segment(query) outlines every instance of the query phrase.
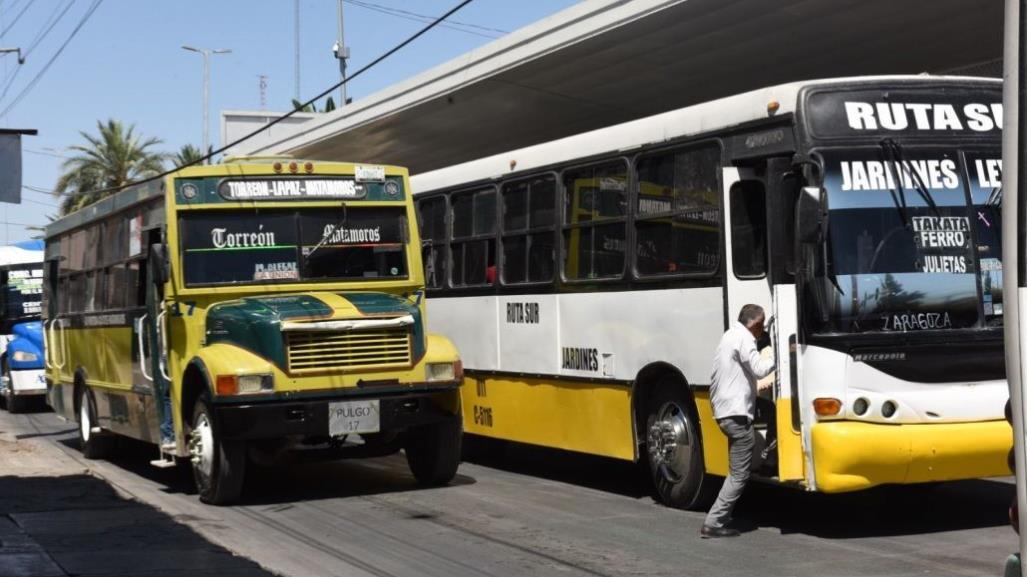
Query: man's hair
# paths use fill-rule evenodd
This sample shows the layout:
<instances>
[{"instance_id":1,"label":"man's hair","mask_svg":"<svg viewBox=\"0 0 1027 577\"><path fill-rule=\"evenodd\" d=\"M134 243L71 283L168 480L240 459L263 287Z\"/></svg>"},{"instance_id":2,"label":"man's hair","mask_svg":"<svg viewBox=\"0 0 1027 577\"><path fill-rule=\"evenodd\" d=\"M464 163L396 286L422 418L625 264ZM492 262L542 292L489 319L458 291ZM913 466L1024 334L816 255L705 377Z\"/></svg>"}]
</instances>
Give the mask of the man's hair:
<instances>
[{"instance_id":1,"label":"man's hair","mask_svg":"<svg viewBox=\"0 0 1027 577\"><path fill-rule=\"evenodd\" d=\"M765 320L765 314L764 310L761 306L754 304L747 304L742 307L738 317L738 322L747 327L760 320Z\"/></svg>"}]
</instances>

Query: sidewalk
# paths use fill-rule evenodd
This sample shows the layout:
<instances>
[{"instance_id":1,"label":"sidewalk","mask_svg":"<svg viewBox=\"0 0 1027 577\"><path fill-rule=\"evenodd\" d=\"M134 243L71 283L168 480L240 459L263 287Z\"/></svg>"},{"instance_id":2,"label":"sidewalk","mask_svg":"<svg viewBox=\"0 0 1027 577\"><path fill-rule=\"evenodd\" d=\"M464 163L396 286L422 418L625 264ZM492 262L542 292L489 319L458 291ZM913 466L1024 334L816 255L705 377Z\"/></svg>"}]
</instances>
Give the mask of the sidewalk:
<instances>
[{"instance_id":1,"label":"sidewalk","mask_svg":"<svg viewBox=\"0 0 1027 577\"><path fill-rule=\"evenodd\" d=\"M268 577L272 575L253 563L209 542L189 528L154 508L121 496L103 480L89 475L81 465L56 447L25 434L19 439L8 431L0 431L0 576L7 577L188 577Z\"/></svg>"}]
</instances>

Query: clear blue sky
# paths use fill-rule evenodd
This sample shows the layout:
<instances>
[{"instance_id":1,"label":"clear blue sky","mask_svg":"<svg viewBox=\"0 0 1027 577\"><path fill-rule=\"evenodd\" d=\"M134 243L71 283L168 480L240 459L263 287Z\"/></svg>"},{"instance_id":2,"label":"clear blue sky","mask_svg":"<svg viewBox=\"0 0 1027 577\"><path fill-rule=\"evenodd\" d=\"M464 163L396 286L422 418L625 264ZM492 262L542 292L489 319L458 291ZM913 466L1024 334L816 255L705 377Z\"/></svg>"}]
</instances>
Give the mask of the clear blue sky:
<instances>
[{"instance_id":1,"label":"clear blue sky","mask_svg":"<svg viewBox=\"0 0 1027 577\"><path fill-rule=\"evenodd\" d=\"M266 109L287 110L295 93L294 0L104 0L38 82L0 120L6 128L37 128L40 135L23 137L23 184L52 190L67 146L81 143L80 131L95 133L97 120L112 118L135 124L137 132L164 140L162 150L173 152L185 143L202 144L202 56L180 49L183 44L206 48L230 48L232 54L211 57L211 143L219 145L219 112L223 109L260 109L259 75L267 75ZM578 0L476 0L452 17L455 22L472 26L437 28L353 82L348 91L352 98L360 98L490 42L504 31L508 33L573 5ZM14 55L0 58L0 93L8 91L0 101L0 112L12 104L68 38L95 0L0 0L0 46L26 49L35 44L19 71ZM351 49L350 70L356 70L424 26L414 15L440 16L458 0L348 0L345 6L346 40ZM331 52L338 28L336 0L300 0L300 93L305 100L338 81L338 65ZM22 205L0 203L0 244L15 242L39 234L15 223L43 225L56 210L56 197L24 190ZM36 40L69 2L73 3L47 35Z\"/></svg>"}]
</instances>

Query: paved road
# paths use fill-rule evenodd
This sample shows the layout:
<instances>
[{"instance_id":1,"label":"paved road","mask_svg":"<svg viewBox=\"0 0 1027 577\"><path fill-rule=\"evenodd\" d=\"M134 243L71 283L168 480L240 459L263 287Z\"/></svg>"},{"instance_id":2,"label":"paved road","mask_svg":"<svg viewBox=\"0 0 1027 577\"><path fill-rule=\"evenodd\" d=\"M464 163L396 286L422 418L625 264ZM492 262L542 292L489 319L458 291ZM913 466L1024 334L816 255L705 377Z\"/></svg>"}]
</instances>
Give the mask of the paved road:
<instances>
[{"instance_id":1,"label":"paved road","mask_svg":"<svg viewBox=\"0 0 1027 577\"><path fill-rule=\"evenodd\" d=\"M985 480L946 484L925 490L902 488L838 496L812 495L775 487L756 486L744 496L735 517L750 523L749 531L735 540L702 541L698 537L702 514L672 510L654 504L640 487L637 469L622 463L521 446L513 447L501 461L462 465L458 478L449 488L418 490L401 456L263 469L248 481L243 505L220 508L201 505L193 493L187 471L153 469L145 463L150 456L147 447L124 442L117 460L83 462L118 489L160 509L219 544L275 572L292 576L549 576L594 576L789 575L799 576L1000 575L1004 558L1018 543L1004 516L1014 490L1007 480ZM49 412L21 415L0 414L0 429L50 441L78 459L72 427Z\"/></svg>"}]
</instances>

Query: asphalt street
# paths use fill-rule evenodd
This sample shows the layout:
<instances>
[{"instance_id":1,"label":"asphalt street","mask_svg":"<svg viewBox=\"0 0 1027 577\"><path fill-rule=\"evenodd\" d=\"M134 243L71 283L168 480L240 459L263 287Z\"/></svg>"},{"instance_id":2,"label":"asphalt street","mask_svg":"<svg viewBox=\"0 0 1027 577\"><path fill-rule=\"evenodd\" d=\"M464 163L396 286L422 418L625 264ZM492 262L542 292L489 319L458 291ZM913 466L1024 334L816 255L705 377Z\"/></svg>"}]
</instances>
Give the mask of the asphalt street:
<instances>
[{"instance_id":1,"label":"asphalt street","mask_svg":"<svg viewBox=\"0 0 1027 577\"><path fill-rule=\"evenodd\" d=\"M48 412L14 415L0 414L0 431L52 443L122 493L161 511L227 550L252 560L269 571L290 576L549 576L705 575L800 576L1000 575L1005 557L1018 545L1005 514L1015 490L1009 479L968 481L923 487L886 488L855 494L828 496L769 486L750 486L735 515L746 530L740 538L705 541L698 538L703 514L666 509L650 500L639 470L630 464L523 446L511 446L502 457L464 464L451 487L418 489L401 454L385 458L250 469L242 505L211 508L198 502L185 468L163 470L149 467L150 447L130 442L121 443L117 458L109 461L85 461L77 451L73 426Z\"/></svg>"}]
</instances>

